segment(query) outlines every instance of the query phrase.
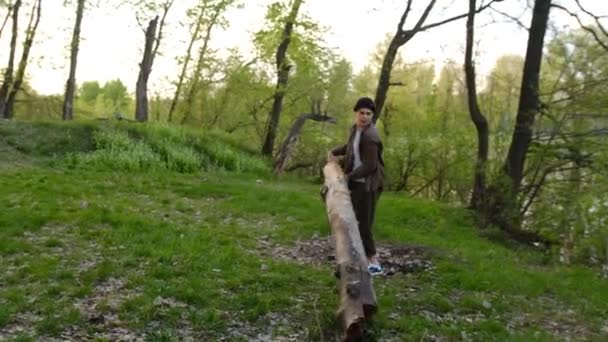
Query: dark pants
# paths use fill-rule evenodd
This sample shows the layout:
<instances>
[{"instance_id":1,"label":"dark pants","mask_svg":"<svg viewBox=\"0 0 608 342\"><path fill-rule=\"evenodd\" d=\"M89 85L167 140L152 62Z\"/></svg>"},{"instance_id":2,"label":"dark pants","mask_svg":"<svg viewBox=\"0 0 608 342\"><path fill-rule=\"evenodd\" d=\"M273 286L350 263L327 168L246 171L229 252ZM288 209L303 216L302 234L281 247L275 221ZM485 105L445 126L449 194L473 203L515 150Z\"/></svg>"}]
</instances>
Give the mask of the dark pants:
<instances>
[{"instance_id":1,"label":"dark pants","mask_svg":"<svg viewBox=\"0 0 608 342\"><path fill-rule=\"evenodd\" d=\"M381 192L373 192L367 191L365 183L350 181L349 184L349 189L351 192L351 200L358 224L359 231L367 258L376 254L376 250L372 232L372 230L375 218L376 204Z\"/></svg>"}]
</instances>

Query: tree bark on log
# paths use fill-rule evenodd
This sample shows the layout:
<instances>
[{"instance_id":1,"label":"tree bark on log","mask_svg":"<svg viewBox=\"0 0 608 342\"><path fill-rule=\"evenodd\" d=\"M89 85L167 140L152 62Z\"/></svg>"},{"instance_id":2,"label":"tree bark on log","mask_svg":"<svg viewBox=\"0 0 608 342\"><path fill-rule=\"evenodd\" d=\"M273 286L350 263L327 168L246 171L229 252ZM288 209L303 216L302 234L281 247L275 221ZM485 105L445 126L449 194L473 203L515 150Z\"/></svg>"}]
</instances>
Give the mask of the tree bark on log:
<instances>
[{"instance_id":1,"label":"tree bark on log","mask_svg":"<svg viewBox=\"0 0 608 342\"><path fill-rule=\"evenodd\" d=\"M336 157L330 157L323 170L326 190L323 194L326 205L329 222L331 226L336 256L337 269L339 277L338 284L340 299L340 306L337 312L338 318L342 321L345 333L344 341L357 341L363 339L363 329L365 321L370 319L377 310L377 303L371 277L367 269L367 260L361 239L355 214L351 202L350 195L342 169Z\"/></svg>"},{"instance_id":2,"label":"tree bark on log","mask_svg":"<svg viewBox=\"0 0 608 342\"><path fill-rule=\"evenodd\" d=\"M299 116L294 123L287 137L283 143L274 165L274 171L277 175L283 173L288 160L296 144L302 129L307 119L319 122L326 122L335 123L336 119L322 114L304 113Z\"/></svg>"}]
</instances>

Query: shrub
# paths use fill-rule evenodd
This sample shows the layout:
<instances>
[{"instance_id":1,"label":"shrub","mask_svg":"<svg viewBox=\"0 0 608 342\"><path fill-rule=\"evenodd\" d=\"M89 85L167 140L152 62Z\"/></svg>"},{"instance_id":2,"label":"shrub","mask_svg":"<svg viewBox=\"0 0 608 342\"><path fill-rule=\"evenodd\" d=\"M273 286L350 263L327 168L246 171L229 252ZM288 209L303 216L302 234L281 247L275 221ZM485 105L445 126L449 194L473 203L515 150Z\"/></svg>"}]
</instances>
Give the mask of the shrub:
<instances>
[{"instance_id":1,"label":"shrub","mask_svg":"<svg viewBox=\"0 0 608 342\"><path fill-rule=\"evenodd\" d=\"M68 155L67 161L68 165L74 167L78 166L87 168L108 169L114 169L131 171L150 170L163 168L163 164L160 156L153 151L150 147L143 142L138 142L131 140L126 132L115 130L99 130L94 132L95 151L91 153L73 153Z\"/></svg>"}]
</instances>

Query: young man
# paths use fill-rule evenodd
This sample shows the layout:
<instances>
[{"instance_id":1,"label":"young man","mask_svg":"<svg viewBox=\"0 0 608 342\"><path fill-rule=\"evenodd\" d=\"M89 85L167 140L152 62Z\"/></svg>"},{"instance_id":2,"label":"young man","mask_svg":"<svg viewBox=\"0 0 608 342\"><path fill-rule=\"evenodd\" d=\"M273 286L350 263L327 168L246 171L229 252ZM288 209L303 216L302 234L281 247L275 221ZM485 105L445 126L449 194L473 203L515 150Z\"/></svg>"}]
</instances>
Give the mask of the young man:
<instances>
[{"instance_id":1,"label":"young man","mask_svg":"<svg viewBox=\"0 0 608 342\"><path fill-rule=\"evenodd\" d=\"M381 273L382 269L377 254L373 237L372 230L375 218L376 204L382 191L384 178L384 163L382 157L383 146L376 128L372 121L375 108L374 101L367 97L361 97L354 106L354 121L347 144L336 148L331 151L334 156L345 155L344 171L347 178L353 207L358 223L358 227L368 261L368 270L372 275Z\"/></svg>"}]
</instances>

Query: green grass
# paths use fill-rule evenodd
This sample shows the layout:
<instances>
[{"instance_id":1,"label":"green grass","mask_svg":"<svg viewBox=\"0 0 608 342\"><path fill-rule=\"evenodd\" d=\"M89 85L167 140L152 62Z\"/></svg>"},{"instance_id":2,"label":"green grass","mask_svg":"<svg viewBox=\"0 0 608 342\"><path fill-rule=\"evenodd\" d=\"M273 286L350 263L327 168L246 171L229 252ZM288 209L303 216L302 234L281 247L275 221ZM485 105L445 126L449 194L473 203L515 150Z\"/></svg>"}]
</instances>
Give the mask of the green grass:
<instances>
[{"instance_id":1,"label":"green grass","mask_svg":"<svg viewBox=\"0 0 608 342\"><path fill-rule=\"evenodd\" d=\"M219 170L245 172L261 175L269 171L268 162L259 157L249 148L222 133L211 131L200 132L190 128L175 127L158 124L150 124L142 125L109 121L105 122L37 122L27 123L2 120L0 124L0 151L4 158L0 170L32 164L94 170L109 170L132 171L158 169L172 170L182 173Z\"/></svg>"},{"instance_id":2,"label":"green grass","mask_svg":"<svg viewBox=\"0 0 608 342\"><path fill-rule=\"evenodd\" d=\"M157 141L165 141L178 149L190 148L203 156L201 146L184 143L206 139L193 133L167 127L114 126L72 123L44 125L0 122L5 142L19 151L12 154L13 166L0 172L0 340L30 341L72 333L75 341L96 336L99 341L115 340L128 334L150 341L172 341L191 337L197 340L248 340L264 334L277 338L295 336L300 340L334 340L339 331L333 317L338 304L331 264L317 266L274 258L259 241L264 236L275 246L292 247L296 241L330 234L324 207L318 196L318 185L295 180L278 180L253 167L250 172L228 172L231 158L216 154L213 168L187 172L169 167L125 170L112 169L111 165L75 166L65 161L71 153L95 154L98 150L93 132L127 132L125 146L144 142L159 158L158 165L167 165ZM589 268L556 266L551 258L535 250L508 247L480 237L464 210L387 193L380 198L376 236L381 244L414 244L429 247L434 269L423 272L376 279L375 283L380 311L368 329L368 340L386 341L455 340L603 340L608 322L608 283ZM89 145L70 146L49 140L51 146L64 146L55 153L41 149L43 137L59 137L58 129L83 132L78 141L90 141ZM236 155L264 165L264 161L232 142L225 142ZM20 135L38 130L38 134Z\"/></svg>"}]
</instances>

